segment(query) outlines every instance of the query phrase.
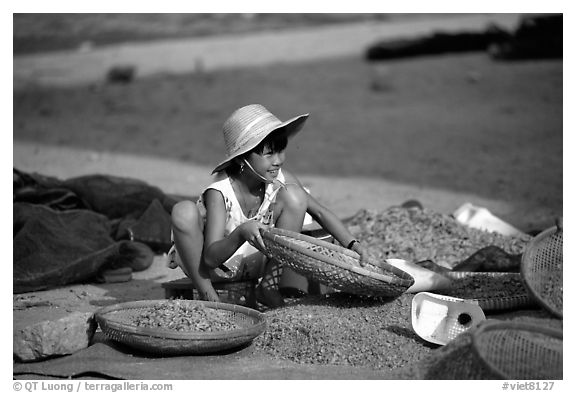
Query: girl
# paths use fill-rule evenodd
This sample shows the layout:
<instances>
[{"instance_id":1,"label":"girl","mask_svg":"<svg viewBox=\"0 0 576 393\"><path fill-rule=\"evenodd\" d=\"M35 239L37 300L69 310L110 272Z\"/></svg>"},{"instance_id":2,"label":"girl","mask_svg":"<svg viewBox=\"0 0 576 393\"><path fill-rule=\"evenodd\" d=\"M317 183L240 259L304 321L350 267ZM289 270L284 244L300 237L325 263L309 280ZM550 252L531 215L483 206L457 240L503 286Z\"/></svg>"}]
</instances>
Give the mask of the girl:
<instances>
[{"instance_id":1,"label":"girl","mask_svg":"<svg viewBox=\"0 0 576 393\"><path fill-rule=\"evenodd\" d=\"M236 110L223 125L223 133L227 156L214 170L216 181L205 189L196 204L190 201L179 202L173 207L172 220L174 245L169 253L171 266L179 265L192 280L202 300L220 301L211 283L222 280L241 280L263 277L257 289L257 300L271 308L284 304L277 287L270 285L273 273L281 268L273 259L267 257L267 251L259 230L274 227L300 232L307 212L340 243L360 254L361 264L368 258L368 254L337 217L308 193L294 175L282 168L285 160L288 139L301 130L309 114L304 114L283 122L261 105L255 103Z\"/></svg>"}]
</instances>

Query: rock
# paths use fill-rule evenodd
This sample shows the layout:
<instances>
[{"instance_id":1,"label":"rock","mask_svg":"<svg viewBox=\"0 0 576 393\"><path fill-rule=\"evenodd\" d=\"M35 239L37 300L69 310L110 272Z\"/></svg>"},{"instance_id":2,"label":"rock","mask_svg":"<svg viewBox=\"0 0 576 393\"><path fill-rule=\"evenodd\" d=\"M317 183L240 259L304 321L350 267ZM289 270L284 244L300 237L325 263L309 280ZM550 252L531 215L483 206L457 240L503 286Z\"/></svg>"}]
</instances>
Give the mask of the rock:
<instances>
[{"instance_id":1,"label":"rock","mask_svg":"<svg viewBox=\"0 0 576 393\"><path fill-rule=\"evenodd\" d=\"M110 68L106 76L108 83L114 83L127 84L133 81L135 77L136 73L136 67L132 65L118 65Z\"/></svg>"},{"instance_id":2,"label":"rock","mask_svg":"<svg viewBox=\"0 0 576 393\"><path fill-rule=\"evenodd\" d=\"M21 362L25 362L41 360L49 357L65 355L71 354L89 346L95 332L97 325L93 313L74 312L59 319L39 322L19 329L15 329L13 333L13 351L14 359Z\"/></svg>"},{"instance_id":3,"label":"rock","mask_svg":"<svg viewBox=\"0 0 576 393\"><path fill-rule=\"evenodd\" d=\"M412 208L416 208L420 210L423 210L423 206L421 202L417 200L413 199L409 199L402 204L401 207L408 209Z\"/></svg>"}]
</instances>

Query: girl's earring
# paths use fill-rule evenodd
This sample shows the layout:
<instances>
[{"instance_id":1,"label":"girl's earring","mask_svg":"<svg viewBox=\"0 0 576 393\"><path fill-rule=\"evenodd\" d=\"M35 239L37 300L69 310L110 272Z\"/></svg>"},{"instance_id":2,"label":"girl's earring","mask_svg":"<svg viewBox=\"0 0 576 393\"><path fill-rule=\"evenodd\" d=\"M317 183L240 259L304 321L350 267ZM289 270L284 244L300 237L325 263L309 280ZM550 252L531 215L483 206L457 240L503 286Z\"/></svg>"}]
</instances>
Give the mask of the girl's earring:
<instances>
[{"instance_id":1,"label":"girl's earring","mask_svg":"<svg viewBox=\"0 0 576 393\"><path fill-rule=\"evenodd\" d=\"M245 164L243 163L241 163L240 166L240 173L243 173Z\"/></svg>"}]
</instances>

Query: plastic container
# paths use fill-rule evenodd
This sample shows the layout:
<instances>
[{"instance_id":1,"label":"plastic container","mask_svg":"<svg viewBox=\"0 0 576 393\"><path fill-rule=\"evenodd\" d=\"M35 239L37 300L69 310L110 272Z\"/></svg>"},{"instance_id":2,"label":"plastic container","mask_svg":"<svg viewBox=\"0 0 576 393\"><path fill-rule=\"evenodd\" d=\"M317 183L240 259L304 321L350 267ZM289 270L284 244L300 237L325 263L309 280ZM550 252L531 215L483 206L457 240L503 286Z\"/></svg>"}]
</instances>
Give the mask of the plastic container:
<instances>
[{"instance_id":1,"label":"plastic container","mask_svg":"<svg viewBox=\"0 0 576 393\"><path fill-rule=\"evenodd\" d=\"M425 340L440 345L445 345L462 333L476 326L486 319L485 314L477 302L425 292L422 292L415 295L412 301L412 306L411 315L413 328L416 334Z\"/></svg>"},{"instance_id":2,"label":"plastic container","mask_svg":"<svg viewBox=\"0 0 576 393\"><path fill-rule=\"evenodd\" d=\"M519 236L524 234L523 232L493 215L487 208L479 207L467 202L454 211L452 214L455 219L462 224L472 228L500 233L500 234L508 236Z\"/></svg>"}]
</instances>

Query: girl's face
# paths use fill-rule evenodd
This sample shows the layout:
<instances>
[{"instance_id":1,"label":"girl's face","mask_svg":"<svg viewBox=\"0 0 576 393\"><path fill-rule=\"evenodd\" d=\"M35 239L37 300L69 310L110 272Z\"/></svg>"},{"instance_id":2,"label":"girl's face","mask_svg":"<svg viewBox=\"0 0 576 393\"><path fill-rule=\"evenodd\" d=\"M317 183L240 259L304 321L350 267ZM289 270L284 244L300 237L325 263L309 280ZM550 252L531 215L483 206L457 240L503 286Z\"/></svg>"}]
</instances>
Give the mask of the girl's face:
<instances>
[{"instance_id":1,"label":"girl's face","mask_svg":"<svg viewBox=\"0 0 576 393\"><path fill-rule=\"evenodd\" d=\"M253 152L248 155L247 160L257 173L271 182L277 178L279 170L283 164L285 159L285 149L274 152L269 146L265 146L262 153Z\"/></svg>"}]
</instances>

